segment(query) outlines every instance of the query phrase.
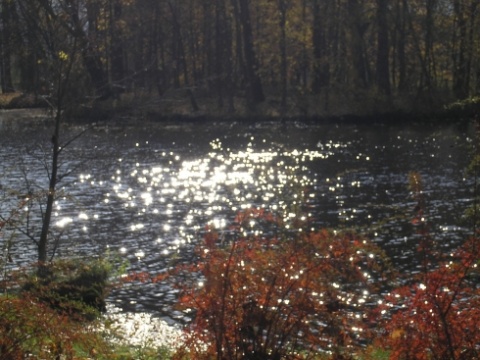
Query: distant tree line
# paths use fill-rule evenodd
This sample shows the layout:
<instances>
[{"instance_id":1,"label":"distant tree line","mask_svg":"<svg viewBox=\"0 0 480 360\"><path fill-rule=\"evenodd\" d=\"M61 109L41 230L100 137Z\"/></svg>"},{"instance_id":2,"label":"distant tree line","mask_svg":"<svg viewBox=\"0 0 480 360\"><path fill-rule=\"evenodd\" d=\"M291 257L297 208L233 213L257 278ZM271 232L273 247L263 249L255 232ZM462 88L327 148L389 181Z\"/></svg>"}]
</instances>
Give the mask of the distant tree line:
<instances>
[{"instance_id":1,"label":"distant tree line","mask_svg":"<svg viewBox=\"0 0 480 360\"><path fill-rule=\"evenodd\" d=\"M182 89L192 96L207 96L215 100L217 107L234 112L238 97L252 108L266 99L277 103L280 109L309 107L301 99L310 98L321 109L326 110L345 100L362 101L366 98L381 98L383 102L418 101L431 105L475 96L480 90L480 31L479 0L175 0L0 0L0 80L2 93L17 91L39 94L49 93L53 57L72 56L74 47L79 60L75 64L75 77L80 93L98 99L118 96L119 92L141 92L163 96L175 89Z\"/></svg>"}]
</instances>

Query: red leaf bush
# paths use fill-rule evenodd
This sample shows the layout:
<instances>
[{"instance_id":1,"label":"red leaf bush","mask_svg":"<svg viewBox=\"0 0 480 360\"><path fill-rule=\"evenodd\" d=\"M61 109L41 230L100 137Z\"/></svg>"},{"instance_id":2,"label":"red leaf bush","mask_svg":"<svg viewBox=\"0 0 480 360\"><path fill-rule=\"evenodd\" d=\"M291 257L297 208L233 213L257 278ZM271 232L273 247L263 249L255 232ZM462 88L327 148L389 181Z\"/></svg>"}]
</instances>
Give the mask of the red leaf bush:
<instances>
[{"instance_id":1,"label":"red leaf bush","mask_svg":"<svg viewBox=\"0 0 480 360\"><path fill-rule=\"evenodd\" d=\"M445 360L468 359L480 359L480 295L478 265L480 257L480 246L478 238L471 238L462 246L450 255L450 259L441 263L434 269L411 280L410 284L397 288L389 294L380 308L381 315L385 316L384 322L380 324L385 331L382 342L385 347L391 350L390 359L410 359L415 360L440 359Z\"/></svg>"},{"instance_id":2,"label":"red leaf bush","mask_svg":"<svg viewBox=\"0 0 480 360\"><path fill-rule=\"evenodd\" d=\"M275 216L263 210L250 209L239 214L228 238L220 234L214 229L207 229L203 243L196 248L196 262L192 265L182 265L176 269L177 275L187 276L179 302L182 309L193 312L193 321L187 332L186 347L177 353L177 358L213 359L286 359L303 358L322 352L339 355L351 353L354 346L365 340L368 332L367 303L371 301L370 294L378 290L376 279L390 275L388 264L382 252L373 244L352 234L338 234L325 230L309 233L298 231L287 236L268 236L260 231L247 231L253 220L268 227L281 225Z\"/></svg>"},{"instance_id":3,"label":"red leaf bush","mask_svg":"<svg viewBox=\"0 0 480 360\"><path fill-rule=\"evenodd\" d=\"M480 259L480 239L475 236L469 238L460 246L449 254L444 254L437 250L426 220L426 209L421 176L417 173L411 173L409 179L412 192L416 203L414 217L419 240L417 250L421 260L422 271L415 275L408 274L403 280L403 285L396 288L387 295L378 310L379 321L377 334L381 333L379 344L390 351L390 359L427 360L434 359L451 360L480 358L480 289L478 285L480 277L478 266Z\"/></svg>"}]
</instances>

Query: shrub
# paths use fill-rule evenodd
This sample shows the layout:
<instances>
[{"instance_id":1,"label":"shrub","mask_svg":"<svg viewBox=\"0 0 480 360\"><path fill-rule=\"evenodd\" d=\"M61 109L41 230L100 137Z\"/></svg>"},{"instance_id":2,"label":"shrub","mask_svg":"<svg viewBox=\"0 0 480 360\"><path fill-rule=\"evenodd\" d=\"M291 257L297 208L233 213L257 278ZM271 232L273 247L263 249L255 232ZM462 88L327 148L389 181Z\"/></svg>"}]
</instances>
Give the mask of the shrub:
<instances>
[{"instance_id":1,"label":"shrub","mask_svg":"<svg viewBox=\"0 0 480 360\"><path fill-rule=\"evenodd\" d=\"M395 290L388 295L379 310L383 320L380 324L385 330L383 338L383 345L391 350L391 359L410 359L414 360L441 359L447 360L466 359L478 359L480 355L480 330L478 326L480 322L480 289L477 285L479 276L478 269L478 264L480 257L480 247L477 238L471 238L436 268L411 280L410 284L401 287Z\"/></svg>"},{"instance_id":2,"label":"shrub","mask_svg":"<svg viewBox=\"0 0 480 360\"><path fill-rule=\"evenodd\" d=\"M341 355L352 353L352 347L364 341L369 327L365 324L367 310L366 305L370 300L370 293L376 290L375 278L381 278L390 274L384 255L375 245L351 233L337 234L326 230L308 233L298 231L285 238L277 238L272 231L267 235L258 231L246 232L251 221L268 225L281 225L274 215L262 210L251 209L239 214L230 239L226 239L213 229L206 232L203 243L196 248L197 260L194 265L183 265L177 269L177 274L188 275L190 280L183 288L180 303L183 309L193 311L194 319L187 333L187 346L176 354L178 359L188 356L198 359L285 359L302 358L321 353Z\"/></svg>"},{"instance_id":3,"label":"shrub","mask_svg":"<svg viewBox=\"0 0 480 360\"><path fill-rule=\"evenodd\" d=\"M416 202L413 222L417 228L419 237L417 250L422 261L422 271L415 275L409 275L404 284L388 294L378 310L380 328L384 329L380 343L390 351L390 359L428 360L433 359L451 360L462 359L476 359L480 357L480 330L477 325L480 321L480 290L478 286L480 253L480 240L476 235L469 238L460 246L449 254L444 254L435 249L426 218L425 202L421 177L418 173L411 173L410 178L410 186Z\"/></svg>"},{"instance_id":4,"label":"shrub","mask_svg":"<svg viewBox=\"0 0 480 360\"><path fill-rule=\"evenodd\" d=\"M72 360L78 354L90 355L103 353L108 354L108 347L98 334L83 325L79 321L74 321L68 316L52 309L44 303L39 302L34 298L25 295L21 298L0 296L0 358L13 360L30 358L37 359L58 359L63 356Z\"/></svg>"}]
</instances>

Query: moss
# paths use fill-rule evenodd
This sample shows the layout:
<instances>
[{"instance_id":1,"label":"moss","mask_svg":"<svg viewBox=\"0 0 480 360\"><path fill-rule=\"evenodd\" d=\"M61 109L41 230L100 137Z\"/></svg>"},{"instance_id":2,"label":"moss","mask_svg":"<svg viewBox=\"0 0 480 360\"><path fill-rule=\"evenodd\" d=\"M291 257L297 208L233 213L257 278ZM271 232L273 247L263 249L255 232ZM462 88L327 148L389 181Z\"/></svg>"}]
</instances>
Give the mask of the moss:
<instances>
[{"instance_id":1,"label":"moss","mask_svg":"<svg viewBox=\"0 0 480 360\"><path fill-rule=\"evenodd\" d=\"M28 275L22 290L27 292L56 309L70 313L75 313L87 318L94 318L98 312L104 312L106 308L105 300L110 288L109 278L112 270L110 263L108 261L95 259L87 261L75 260L62 260L48 265L46 275L41 278L35 275Z\"/></svg>"}]
</instances>

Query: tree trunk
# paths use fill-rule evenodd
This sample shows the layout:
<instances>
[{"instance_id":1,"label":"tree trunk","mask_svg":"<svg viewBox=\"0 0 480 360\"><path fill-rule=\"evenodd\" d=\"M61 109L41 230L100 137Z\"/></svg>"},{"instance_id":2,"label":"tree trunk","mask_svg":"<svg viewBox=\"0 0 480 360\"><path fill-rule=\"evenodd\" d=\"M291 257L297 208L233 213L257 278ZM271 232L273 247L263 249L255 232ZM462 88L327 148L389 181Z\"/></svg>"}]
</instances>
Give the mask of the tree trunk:
<instances>
[{"instance_id":1,"label":"tree trunk","mask_svg":"<svg viewBox=\"0 0 480 360\"><path fill-rule=\"evenodd\" d=\"M359 89L366 88L368 84L368 68L365 60L364 39L364 34L369 24L362 20L362 10L358 0L348 0L347 3L348 39L349 58L351 63L350 73L351 75L351 82L355 89Z\"/></svg>"},{"instance_id":2,"label":"tree trunk","mask_svg":"<svg viewBox=\"0 0 480 360\"><path fill-rule=\"evenodd\" d=\"M312 89L313 93L318 94L322 91L320 90L329 86L329 63L328 58L327 35L326 12L325 0L313 0L313 28L312 37L314 62L313 65L313 76Z\"/></svg>"},{"instance_id":3,"label":"tree trunk","mask_svg":"<svg viewBox=\"0 0 480 360\"><path fill-rule=\"evenodd\" d=\"M3 93L10 93L15 91L13 84L11 72L11 50L13 43L13 13L15 10L13 1L2 0L1 7L2 5L2 24L3 26L0 40L1 50L1 60L0 64L1 76L1 87Z\"/></svg>"},{"instance_id":4,"label":"tree trunk","mask_svg":"<svg viewBox=\"0 0 480 360\"><path fill-rule=\"evenodd\" d=\"M287 107L287 59L286 36L286 25L287 5L286 0L278 0L278 4L280 15L280 19L279 23L280 29L280 39L279 43L280 57L280 71L281 93L281 105L282 111L285 111Z\"/></svg>"},{"instance_id":5,"label":"tree trunk","mask_svg":"<svg viewBox=\"0 0 480 360\"><path fill-rule=\"evenodd\" d=\"M434 57L433 46L434 22L434 8L436 4L437 0L427 0L426 5L425 35L425 64L426 68L425 77L425 84L428 90L432 90L432 79L435 75Z\"/></svg>"},{"instance_id":6,"label":"tree trunk","mask_svg":"<svg viewBox=\"0 0 480 360\"><path fill-rule=\"evenodd\" d=\"M387 10L388 0L377 0L377 50L376 73L376 82L379 90L383 91L387 95L389 96L391 92L390 85L389 56L389 43L387 15Z\"/></svg>"},{"instance_id":7,"label":"tree trunk","mask_svg":"<svg viewBox=\"0 0 480 360\"><path fill-rule=\"evenodd\" d=\"M456 24L456 32L455 41L458 45L457 51L454 55L455 60L454 63L454 72L453 89L455 96L459 99L465 99L468 95L469 91L468 90L469 83L468 74L466 53L467 53L466 45L467 35L467 25L464 12L463 3L459 0L453 1Z\"/></svg>"},{"instance_id":8,"label":"tree trunk","mask_svg":"<svg viewBox=\"0 0 480 360\"><path fill-rule=\"evenodd\" d=\"M227 112L233 112L234 110L232 79L232 64L231 60L232 54L232 50L231 46L232 42L232 33L231 24L227 17L225 2L225 0L216 0L215 17L215 63L217 84L218 104L219 108L223 108L225 100L227 103Z\"/></svg>"},{"instance_id":9,"label":"tree trunk","mask_svg":"<svg viewBox=\"0 0 480 360\"><path fill-rule=\"evenodd\" d=\"M396 48L398 63L398 83L397 88L400 93L404 93L407 91L406 64L405 43L406 45L407 7L407 0L399 0L398 5L397 25L398 37L397 35L398 40L396 44Z\"/></svg>"},{"instance_id":10,"label":"tree trunk","mask_svg":"<svg viewBox=\"0 0 480 360\"><path fill-rule=\"evenodd\" d=\"M181 32L181 28L180 23L178 17L178 2L167 1L172 15L173 36L172 39L172 55L174 78L174 84L177 89L180 85L180 75L183 69L183 84L186 85L189 83L189 79L187 66L185 56L184 46Z\"/></svg>"},{"instance_id":11,"label":"tree trunk","mask_svg":"<svg viewBox=\"0 0 480 360\"><path fill-rule=\"evenodd\" d=\"M302 43L301 60L297 66L297 70L300 74L300 82L303 89L307 88L308 79L307 81L309 62L308 58L309 56L307 47L307 43L309 42L308 32L304 28L302 36L303 40ZM305 23L307 22L307 0L302 0L301 20Z\"/></svg>"},{"instance_id":12,"label":"tree trunk","mask_svg":"<svg viewBox=\"0 0 480 360\"><path fill-rule=\"evenodd\" d=\"M53 135L51 140L52 142L52 155L51 170L49 182L49 188L47 194L47 199L45 212L43 215L42 229L38 243L38 263L41 268L47 261L47 256L51 218L53 211L57 181L58 169L59 165L58 163L60 151L59 138L60 134L61 112L60 108L57 107L55 117L55 126Z\"/></svg>"},{"instance_id":13,"label":"tree trunk","mask_svg":"<svg viewBox=\"0 0 480 360\"><path fill-rule=\"evenodd\" d=\"M122 41L122 32L123 32L121 23L122 11L122 3L118 0L113 0L111 7L111 23L110 28L111 32L110 36L111 42L110 58L112 85L114 94L117 94L120 86L124 80L124 51Z\"/></svg>"},{"instance_id":14,"label":"tree trunk","mask_svg":"<svg viewBox=\"0 0 480 360\"><path fill-rule=\"evenodd\" d=\"M424 90L426 85L424 80L429 78L428 72L428 68L426 63L425 56L424 48L421 43L421 33L419 35L414 22L415 14L411 14L408 7L407 1L405 0L404 3L404 9L405 15L408 21L409 29L413 43L413 47L417 53L415 55L418 57L420 70L420 80L417 87L418 94L421 94ZM432 101L431 97L429 97L428 101Z\"/></svg>"},{"instance_id":15,"label":"tree trunk","mask_svg":"<svg viewBox=\"0 0 480 360\"><path fill-rule=\"evenodd\" d=\"M218 14L216 3L212 4L210 0L202 1L202 16L203 20L202 29L204 41L203 44L203 53L197 64L196 53L197 53L196 48L198 42L196 36L197 31L194 26L194 22L195 14L191 14L190 21L190 57L192 60L192 65L195 83L202 80L202 76L204 80L205 78L208 85L208 89L214 89L218 84L217 77L218 71L217 67L219 60L215 57L219 56L215 45L217 40ZM212 23L212 19L216 20ZM201 71L197 69L201 67Z\"/></svg>"},{"instance_id":16,"label":"tree trunk","mask_svg":"<svg viewBox=\"0 0 480 360\"><path fill-rule=\"evenodd\" d=\"M476 18L477 8L479 4L477 1L472 1L466 12L467 4L456 1L454 3L454 8L458 26L458 55L456 58L456 64L454 74L454 91L457 98L462 99L467 98L470 94L470 79L472 72L472 66L473 54L475 47L475 38L474 34L476 25ZM467 15L469 16L467 25Z\"/></svg>"},{"instance_id":17,"label":"tree trunk","mask_svg":"<svg viewBox=\"0 0 480 360\"><path fill-rule=\"evenodd\" d=\"M253 41L253 36L250 17L249 4L249 0L232 0L234 1L238 1L239 17L239 22L241 26L243 45L243 50L245 61L245 76L248 88L247 99L250 105L255 105L265 100L262 83L258 74L258 66Z\"/></svg>"},{"instance_id":18,"label":"tree trunk","mask_svg":"<svg viewBox=\"0 0 480 360\"><path fill-rule=\"evenodd\" d=\"M108 78L102 64L101 56L92 44L84 30L83 24L79 17L79 13L76 2L72 0L65 0L70 14L71 26L64 24L64 26L72 35L76 39L81 51L83 61L88 74L96 91L98 97L109 97L111 93L108 83ZM49 2L42 0L42 3L46 11L52 16L56 16Z\"/></svg>"}]
</instances>

